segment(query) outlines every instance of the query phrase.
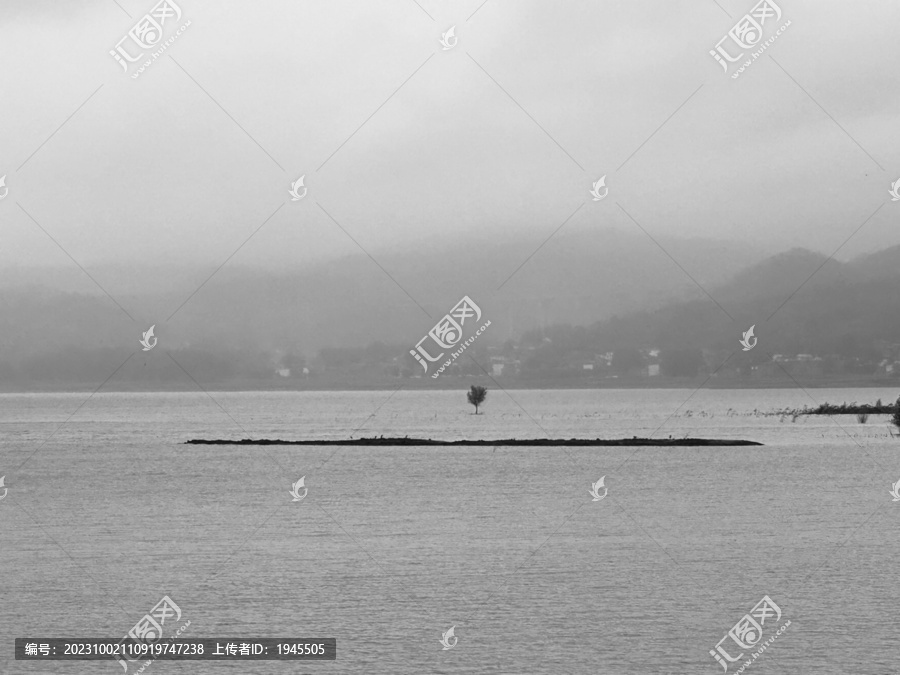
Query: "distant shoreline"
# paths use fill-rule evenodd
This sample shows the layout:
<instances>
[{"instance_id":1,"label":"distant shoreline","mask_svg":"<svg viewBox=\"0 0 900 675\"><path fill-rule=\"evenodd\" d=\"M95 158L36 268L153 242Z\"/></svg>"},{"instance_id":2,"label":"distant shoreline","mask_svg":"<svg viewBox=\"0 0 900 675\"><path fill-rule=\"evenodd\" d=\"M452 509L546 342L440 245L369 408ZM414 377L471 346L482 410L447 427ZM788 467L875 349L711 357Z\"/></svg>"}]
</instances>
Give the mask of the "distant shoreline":
<instances>
[{"instance_id":1,"label":"distant shoreline","mask_svg":"<svg viewBox=\"0 0 900 675\"><path fill-rule=\"evenodd\" d=\"M398 389L414 391L465 390L472 384L481 384L489 388L516 390L549 390L688 389L744 390L850 388L894 389L900 392L900 379L896 378L874 380L870 378L850 379L820 379L798 380L799 384L787 378L742 380L738 379L672 378L613 378L583 380L537 381L485 377L450 378L446 377L437 380L415 379L388 379L362 384L346 380L327 382L310 380L279 383L254 381L240 381L232 383L201 383L202 388L192 383L176 386L172 385L142 386L138 383L118 384L108 383L99 390L109 393L146 393L217 392L268 392L387 391ZM24 388L0 384L0 394L95 392L99 383L74 383L68 384L50 383Z\"/></svg>"}]
</instances>

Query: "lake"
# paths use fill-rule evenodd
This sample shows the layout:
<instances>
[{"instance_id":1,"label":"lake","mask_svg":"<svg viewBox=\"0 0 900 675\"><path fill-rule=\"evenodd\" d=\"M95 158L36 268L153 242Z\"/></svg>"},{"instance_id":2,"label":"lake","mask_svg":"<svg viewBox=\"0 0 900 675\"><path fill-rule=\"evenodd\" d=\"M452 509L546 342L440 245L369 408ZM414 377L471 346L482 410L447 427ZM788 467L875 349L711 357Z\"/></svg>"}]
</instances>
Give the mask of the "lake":
<instances>
[{"instance_id":1,"label":"lake","mask_svg":"<svg viewBox=\"0 0 900 675\"><path fill-rule=\"evenodd\" d=\"M745 672L896 674L900 507L888 493L900 476L900 438L891 438L886 416L872 416L864 426L854 416L781 418L762 412L821 403L893 401L899 392L891 389L731 390L492 390L477 417L461 391L25 394L0 394L0 469L9 492L0 503L0 673L123 673L114 661L13 662L14 637L121 637L166 594L191 623L183 637L336 637L336 662L155 662L144 673L723 673L709 651L767 594L791 624ZM760 441L762 447L425 448L185 446L187 438L333 439L374 435L442 438L709 437ZM591 485L604 475L608 497L592 502ZM291 485L303 475L308 494L293 503ZM452 625L458 642L444 651L439 640ZM773 616L762 627L763 643L778 629Z\"/></svg>"}]
</instances>

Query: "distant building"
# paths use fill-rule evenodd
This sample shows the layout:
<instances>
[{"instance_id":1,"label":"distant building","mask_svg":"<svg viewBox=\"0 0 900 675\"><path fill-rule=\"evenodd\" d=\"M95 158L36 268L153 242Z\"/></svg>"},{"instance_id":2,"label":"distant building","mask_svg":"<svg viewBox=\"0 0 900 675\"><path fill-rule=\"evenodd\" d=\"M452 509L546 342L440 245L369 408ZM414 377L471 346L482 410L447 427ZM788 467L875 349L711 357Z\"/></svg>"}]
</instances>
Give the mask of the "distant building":
<instances>
[{"instance_id":1,"label":"distant building","mask_svg":"<svg viewBox=\"0 0 900 675\"><path fill-rule=\"evenodd\" d=\"M279 376L284 377L289 377L291 372L289 368L281 368L276 371Z\"/></svg>"},{"instance_id":2,"label":"distant building","mask_svg":"<svg viewBox=\"0 0 900 675\"><path fill-rule=\"evenodd\" d=\"M660 372L660 364L651 364L647 366L648 376L654 377L655 376L659 376Z\"/></svg>"},{"instance_id":3,"label":"distant building","mask_svg":"<svg viewBox=\"0 0 900 675\"><path fill-rule=\"evenodd\" d=\"M582 368L586 371L592 371L594 368L594 364L590 363L586 363L588 364L583 364Z\"/></svg>"},{"instance_id":4,"label":"distant building","mask_svg":"<svg viewBox=\"0 0 900 675\"><path fill-rule=\"evenodd\" d=\"M757 366L752 366L751 370L756 376L763 377L784 377L784 372L783 367L778 365L774 362L767 362L769 363L764 363ZM781 362L788 361L782 358Z\"/></svg>"},{"instance_id":5,"label":"distant building","mask_svg":"<svg viewBox=\"0 0 900 675\"><path fill-rule=\"evenodd\" d=\"M493 376L502 376L505 370L507 376L514 376L518 373L520 365L520 360L505 356L492 356L490 359Z\"/></svg>"}]
</instances>

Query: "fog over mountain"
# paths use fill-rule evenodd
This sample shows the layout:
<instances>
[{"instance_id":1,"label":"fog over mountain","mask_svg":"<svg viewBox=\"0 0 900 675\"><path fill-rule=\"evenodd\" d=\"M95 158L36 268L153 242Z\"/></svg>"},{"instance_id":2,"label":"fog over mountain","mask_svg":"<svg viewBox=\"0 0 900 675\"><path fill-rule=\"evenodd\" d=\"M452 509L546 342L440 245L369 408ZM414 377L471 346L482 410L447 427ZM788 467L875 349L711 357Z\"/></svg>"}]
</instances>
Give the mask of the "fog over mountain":
<instances>
[{"instance_id":1,"label":"fog over mountain","mask_svg":"<svg viewBox=\"0 0 900 675\"><path fill-rule=\"evenodd\" d=\"M736 351L740 334L753 324L762 347L754 357L781 352L789 354L838 355L850 358L875 358L880 349L895 353L900 346L900 245L877 253L860 256L848 262L841 262L822 254L803 249L796 249L773 256L742 271L727 283L710 288L710 298L673 303L658 310L634 312L592 326L593 339L610 347L685 348Z\"/></svg>"},{"instance_id":2,"label":"fog over mountain","mask_svg":"<svg viewBox=\"0 0 900 675\"><path fill-rule=\"evenodd\" d=\"M15 389L29 377L38 382L78 382L106 377L138 348L140 333L153 323L162 348L188 364L191 375L206 383L252 380L264 388L279 367L311 365L323 349L360 348L383 342L370 356L383 363L404 363L409 348L464 294L471 296L493 325L480 344L481 350L538 334L553 343L544 351L562 354L574 348L581 358L616 349L694 349L735 351L739 334L753 324L765 347L759 353L778 351L873 357L876 345L900 342L899 246L845 261L801 248L768 256L743 244L725 241L664 239L655 242L644 235L613 231L561 234L550 241L471 245L465 256L456 251L422 251L420 257L387 256L377 263L362 253L297 274L242 267L175 273L175 269L132 269L134 286L107 297L82 270L16 270L16 280L4 273L0 287L0 326L3 387ZM142 378L163 387L184 376L175 364L147 361L138 351L138 360L160 372ZM147 275L161 280L158 293L137 293ZM124 270L100 268L90 274L101 283ZM561 328L565 325L583 326L576 346ZM325 362L340 369L344 358L336 354ZM535 253L519 270L508 261L525 259Z\"/></svg>"},{"instance_id":3,"label":"fog over mountain","mask_svg":"<svg viewBox=\"0 0 900 675\"><path fill-rule=\"evenodd\" d=\"M492 319L495 336L513 337L528 329L560 322L586 324L632 309L653 309L671 301L703 295L679 264L700 284L715 285L729 278L734 271L762 259L763 252L735 241L664 238L659 242L669 254L644 235L611 230L558 235L544 244L538 240L462 243L443 249L384 256L377 264L363 253L319 265L302 274L237 266L202 270L102 267L86 273L76 268L6 270L0 278L4 308L0 321L8 348L18 354L69 349L75 335L100 345L133 347L136 331L155 323L157 335L171 348L201 345L215 349L286 349L311 355L324 346L363 346L371 341L413 342L464 295L470 296Z\"/></svg>"},{"instance_id":4,"label":"fog over mountain","mask_svg":"<svg viewBox=\"0 0 900 675\"><path fill-rule=\"evenodd\" d=\"M141 0L14 3L0 18L0 58L20 66L5 69L0 121L4 199L0 204L0 356L8 378L41 369L39 379L100 381L134 349L142 332L154 325L160 353L193 353L213 378L262 377L327 348L412 345L464 295L474 299L493 323L486 345L566 324L586 327L609 320L650 321L654 331L625 331L631 341L659 342L672 327L652 312L682 311L681 341L699 340L700 325L684 318L714 297L750 325L760 310L792 293L821 256L834 256L802 290L805 294L848 273L847 261L900 244L889 188L897 179L899 89L889 75L900 5L889 0L854 5L833 0L799 0L777 10L791 27L738 81L723 71L709 52L750 8L737 0L702 3L517 1L513 12L499 1L316 3L180 2L178 19L192 24L144 73L115 60L115 45L150 8ZM855 286L891 255L870 258L848 284ZM438 38L453 25L459 46L444 50ZM787 272L773 256L800 247L812 253L791 253ZM303 199L288 192L303 177ZM775 318L795 311L797 296ZM590 196L601 179L608 193Z\"/></svg>"}]
</instances>

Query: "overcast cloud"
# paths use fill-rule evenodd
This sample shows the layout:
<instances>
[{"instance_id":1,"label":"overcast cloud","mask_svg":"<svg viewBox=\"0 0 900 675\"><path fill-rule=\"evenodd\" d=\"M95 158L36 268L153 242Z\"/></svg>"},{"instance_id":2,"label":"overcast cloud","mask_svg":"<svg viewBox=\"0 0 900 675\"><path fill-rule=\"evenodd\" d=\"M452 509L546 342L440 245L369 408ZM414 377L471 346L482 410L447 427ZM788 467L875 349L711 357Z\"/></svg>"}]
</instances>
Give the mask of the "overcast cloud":
<instances>
[{"instance_id":1,"label":"overcast cloud","mask_svg":"<svg viewBox=\"0 0 900 675\"><path fill-rule=\"evenodd\" d=\"M798 245L830 253L877 210L900 173L898 41L900 6L896 1L785 0L780 3L790 27L738 81L727 77L708 52L754 3L738 0L592 2L516 0L449 2L403 0L246 2L178 0L191 27L136 81L125 75L108 52L154 2L130 0L4 2L0 18L0 60L4 65L0 113L0 168L11 194L0 205L3 264L72 264L26 212L79 263L220 264L259 228L232 263L294 266L360 251L323 209L372 255L445 242L549 235L583 203L566 228L636 228L617 203L653 234L745 239L779 250ZM900 243L896 211L882 208L837 257ZM593 204L587 191L605 173L612 198ZM291 183L305 173L309 197L295 204L287 195ZM437 40L454 24L459 46L444 52Z\"/></svg>"}]
</instances>

